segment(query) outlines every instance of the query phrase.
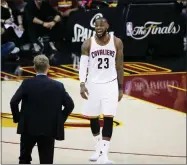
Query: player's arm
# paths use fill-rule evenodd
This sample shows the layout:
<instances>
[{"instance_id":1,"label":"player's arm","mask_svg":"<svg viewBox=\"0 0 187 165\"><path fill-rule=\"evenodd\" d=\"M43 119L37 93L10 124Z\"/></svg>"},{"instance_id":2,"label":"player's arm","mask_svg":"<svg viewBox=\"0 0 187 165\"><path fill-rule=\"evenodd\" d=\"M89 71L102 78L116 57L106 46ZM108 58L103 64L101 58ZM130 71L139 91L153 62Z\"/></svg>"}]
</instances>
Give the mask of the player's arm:
<instances>
[{"instance_id":1,"label":"player's arm","mask_svg":"<svg viewBox=\"0 0 187 165\"><path fill-rule=\"evenodd\" d=\"M89 94L88 93L88 92L85 86L87 72L88 64L89 57L90 45L90 39L89 39L84 42L83 43L81 49L80 67L79 68L79 77L81 89L81 93L80 91L82 97L85 99L87 99L87 95L86 97L85 93Z\"/></svg>"},{"instance_id":2,"label":"player's arm","mask_svg":"<svg viewBox=\"0 0 187 165\"><path fill-rule=\"evenodd\" d=\"M124 76L122 75L124 75L123 62L123 56L124 58L123 49L123 42L118 38L116 38L116 47L117 51L116 58L116 67L118 80L119 92L119 102L123 96L123 80Z\"/></svg>"},{"instance_id":3,"label":"player's arm","mask_svg":"<svg viewBox=\"0 0 187 165\"><path fill-rule=\"evenodd\" d=\"M81 55L80 62L79 73L79 77L80 83L85 83L86 79L87 70L88 66L89 55L90 47L90 39L89 39L84 42L83 43L81 49Z\"/></svg>"}]
</instances>

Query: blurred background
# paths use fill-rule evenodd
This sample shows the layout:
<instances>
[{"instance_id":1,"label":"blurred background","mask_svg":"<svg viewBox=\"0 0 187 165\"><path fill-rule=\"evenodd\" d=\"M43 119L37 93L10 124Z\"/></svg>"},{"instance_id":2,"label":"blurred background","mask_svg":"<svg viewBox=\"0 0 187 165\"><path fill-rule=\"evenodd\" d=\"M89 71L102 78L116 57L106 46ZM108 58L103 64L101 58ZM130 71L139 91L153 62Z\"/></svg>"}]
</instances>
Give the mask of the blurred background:
<instances>
[{"instance_id":1,"label":"blurred background","mask_svg":"<svg viewBox=\"0 0 187 165\"><path fill-rule=\"evenodd\" d=\"M78 71L81 52L80 52L82 43L94 34L95 19L99 17L105 17L108 21L110 25L109 29L109 33L113 33L123 41L124 45L124 93L128 90L127 94L132 94L129 90L129 82L134 82L129 75L141 76L141 74L152 75L156 73L177 73L168 76L146 77L142 78L155 90L159 90L157 92L151 91L152 94L144 98L145 83L139 85L139 91L137 85L131 86L135 93L133 96L151 100L151 102L160 102L156 100L162 99L164 95L159 95L158 92L164 92L169 99L168 103L162 102L165 106L173 107L173 103L172 99L177 99L179 90L171 90L168 94L168 84L183 88L183 93L180 97L182 98L182 102L185 103L187 99L184 99L186 87L186 79L187 49L187 0L1 0L1 61L2 67L1 80L8 80L12 78L17 78L22 79L30 76L34 76L34 72L32 67L33 63L33 57L42 53L49 57L52 67L49 74L54 77L71 77L78 79ZM183 106L182 111L186 111L185 106ZM54 22L54 18L58 20ZM155 97L151 97L153 94Z\"/></svg>"}]
</instances>

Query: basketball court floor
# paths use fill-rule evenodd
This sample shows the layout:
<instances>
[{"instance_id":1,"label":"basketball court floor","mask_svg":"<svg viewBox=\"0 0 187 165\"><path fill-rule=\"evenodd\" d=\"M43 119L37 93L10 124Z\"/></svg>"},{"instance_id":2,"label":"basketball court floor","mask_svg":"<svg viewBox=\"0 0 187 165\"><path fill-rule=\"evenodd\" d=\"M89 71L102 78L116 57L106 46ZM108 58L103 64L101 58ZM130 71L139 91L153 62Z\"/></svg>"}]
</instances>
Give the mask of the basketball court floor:
<instances>
[{"instance_id":1,"label":"basketball court floor","mask_svg":"<svg viewBox=\"0 0 187 165\"><path fill-rule=\"evenodd\" d=\"M145 101L126 95L125 95L119 104L114 123L115 128L114 128L112 140L110 148L109 158L114 161L115 164L186 164L186 113L176 111ZM71 78L59 78L56 80L63 82L66 89L72 97L75 103L75 108L73 112L66 123L65 137L65 141L56 141L55 149L54 164L94 164L88 161L89 156L93 153L94 143L90 130L88 127L89 123L88 120L80 116L81 108L83 104L83 100L80 96L79 91L79 81ZM2 81L2 117L1 148L2 146L1 161L2 164L18 164L19 150L19 140L20 136L16 134L16 126L11 119L9 103L10 99L22 81L10 80L8 81ZM38 152L36 147L35 147L32 154L33 164L39 163ZM101 125L102 123L102 115L101 117Z\"/></svg>"}]
</instances>

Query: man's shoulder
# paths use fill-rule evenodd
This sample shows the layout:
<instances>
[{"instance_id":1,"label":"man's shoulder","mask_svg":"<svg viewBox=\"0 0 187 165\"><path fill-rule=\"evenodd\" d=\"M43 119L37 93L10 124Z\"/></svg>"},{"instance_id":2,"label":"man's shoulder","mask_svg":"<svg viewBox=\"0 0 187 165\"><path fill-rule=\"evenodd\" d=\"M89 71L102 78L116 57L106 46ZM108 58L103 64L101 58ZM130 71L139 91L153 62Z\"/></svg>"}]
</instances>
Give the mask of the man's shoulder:
<instances>
[{"instance_id":1,"label":"man's shoulder","mask_svg":"<svg viewBox=\"0 0 187 165\"><path fill-rule=\"evenodd\" d=\"M122 44L122 40L118 37L117 38L114 34L114 42L117 44Z\"/></svg>"},{"instance_id":2,"label":"man's shoulder","mask_svg":"<svg viewBox=\"0 0 187 165\"><path fill-rule=\"evenodd\" d=\"M87 55L89 55L89 53L91 45L91 38L89 38L85 40L82 44L81 49L81 53Z\"/></svg>"},{"instance_id":3,"label":"man's shoulder","mask_svg":"<svg viewBox=\"0 0 187 165\"><path fill-rule=\"evenodd\" d=\"M64 86L62 82L58 81L46 76L45 80L47 84L48 83L49 83L54 86L63 87ZM36 76L35 77L29 78L24 79L22 82L23 85L27 84L31 84L37 81L38 81L42 80L40 79Z\"/></svg>"},{"instance_id":4,"label":"man's shoulder","mask_svg":"<svg viewBox=\"0 0 187 165\"><path fill-rule=\"evenodd\" d=\"M27 83L31 81L33 81L31 80L35 78L33 77L29 78L26 78L22 80L22 83Z\"/></svg>"},{"instance_id":5,"label":"man's shoulder","mask_svg":"<svg viewBox=\"0 0 187 165\"><path fill-rule=\"evenodd\" d=\"M26 78L22 80L22 84L26 84L30 83L36 79L36 76L28 78Z\"/></svg>"},{"instance_id":6,"label":"man's shoulder","mask_svg":"<svg viewBox=\"0 0 187 165\"><path fill-rule=\"evenodd\" d=\"M26 78L21 82L25 83L28 83L39 80L39 76L34 76L30 78ZM47 76L46 77L46 81L48 81L49 80Z\"/></svg>"},{"instance_id":7,"label":"man's shoulder","mask_svg":"<svg viewBox=\"0 0 187 165\"><path fill-rule=\"evenodd\" d=\"M123 47L123 43L121 39L115 36L114 37L114 42L116 49L122 49Z\"/></svg>"},{"instance_id":8,"label":"man's shoulder","mask_svg":"<svg viewBox=\"0 0 187 165\"><path fill-rule=\"evenodd\" d=\"M64 86L62 82L55 80L51 78L48 79L52 82L50 83L52 83L57 86L62 87Z\"/></svg>"},{"instance_id":9,"label":"man's shoulder","mask_svg":"<svg viewBox=\"0 0 187 165\"><path fill-rule=\"evenodd\" d=\"M87 45L88 47L91 43L91 39L93 37L91 37L89 38L88 38L84 41L82 45Z\"/></svg>"}]
</instances>

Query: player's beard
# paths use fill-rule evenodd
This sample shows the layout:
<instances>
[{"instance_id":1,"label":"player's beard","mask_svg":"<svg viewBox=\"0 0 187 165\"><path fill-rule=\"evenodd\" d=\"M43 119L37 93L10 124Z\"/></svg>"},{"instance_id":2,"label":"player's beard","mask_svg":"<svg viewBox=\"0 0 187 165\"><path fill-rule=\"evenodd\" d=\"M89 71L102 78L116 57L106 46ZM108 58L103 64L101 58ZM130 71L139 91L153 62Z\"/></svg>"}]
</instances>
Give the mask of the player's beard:
<instances>
[{"instance_id":1,"label":"player's beard","mask_svg":"<svg viewBox=\"0 0 187 165\"><path fill-rule=\"evenodd\" d=\"M103 33L102 35L97 35L98 38L101 38L105 36L106 34L107 36L108 31L107 33L107 28Z\"/></svg>"}]
</instances>

